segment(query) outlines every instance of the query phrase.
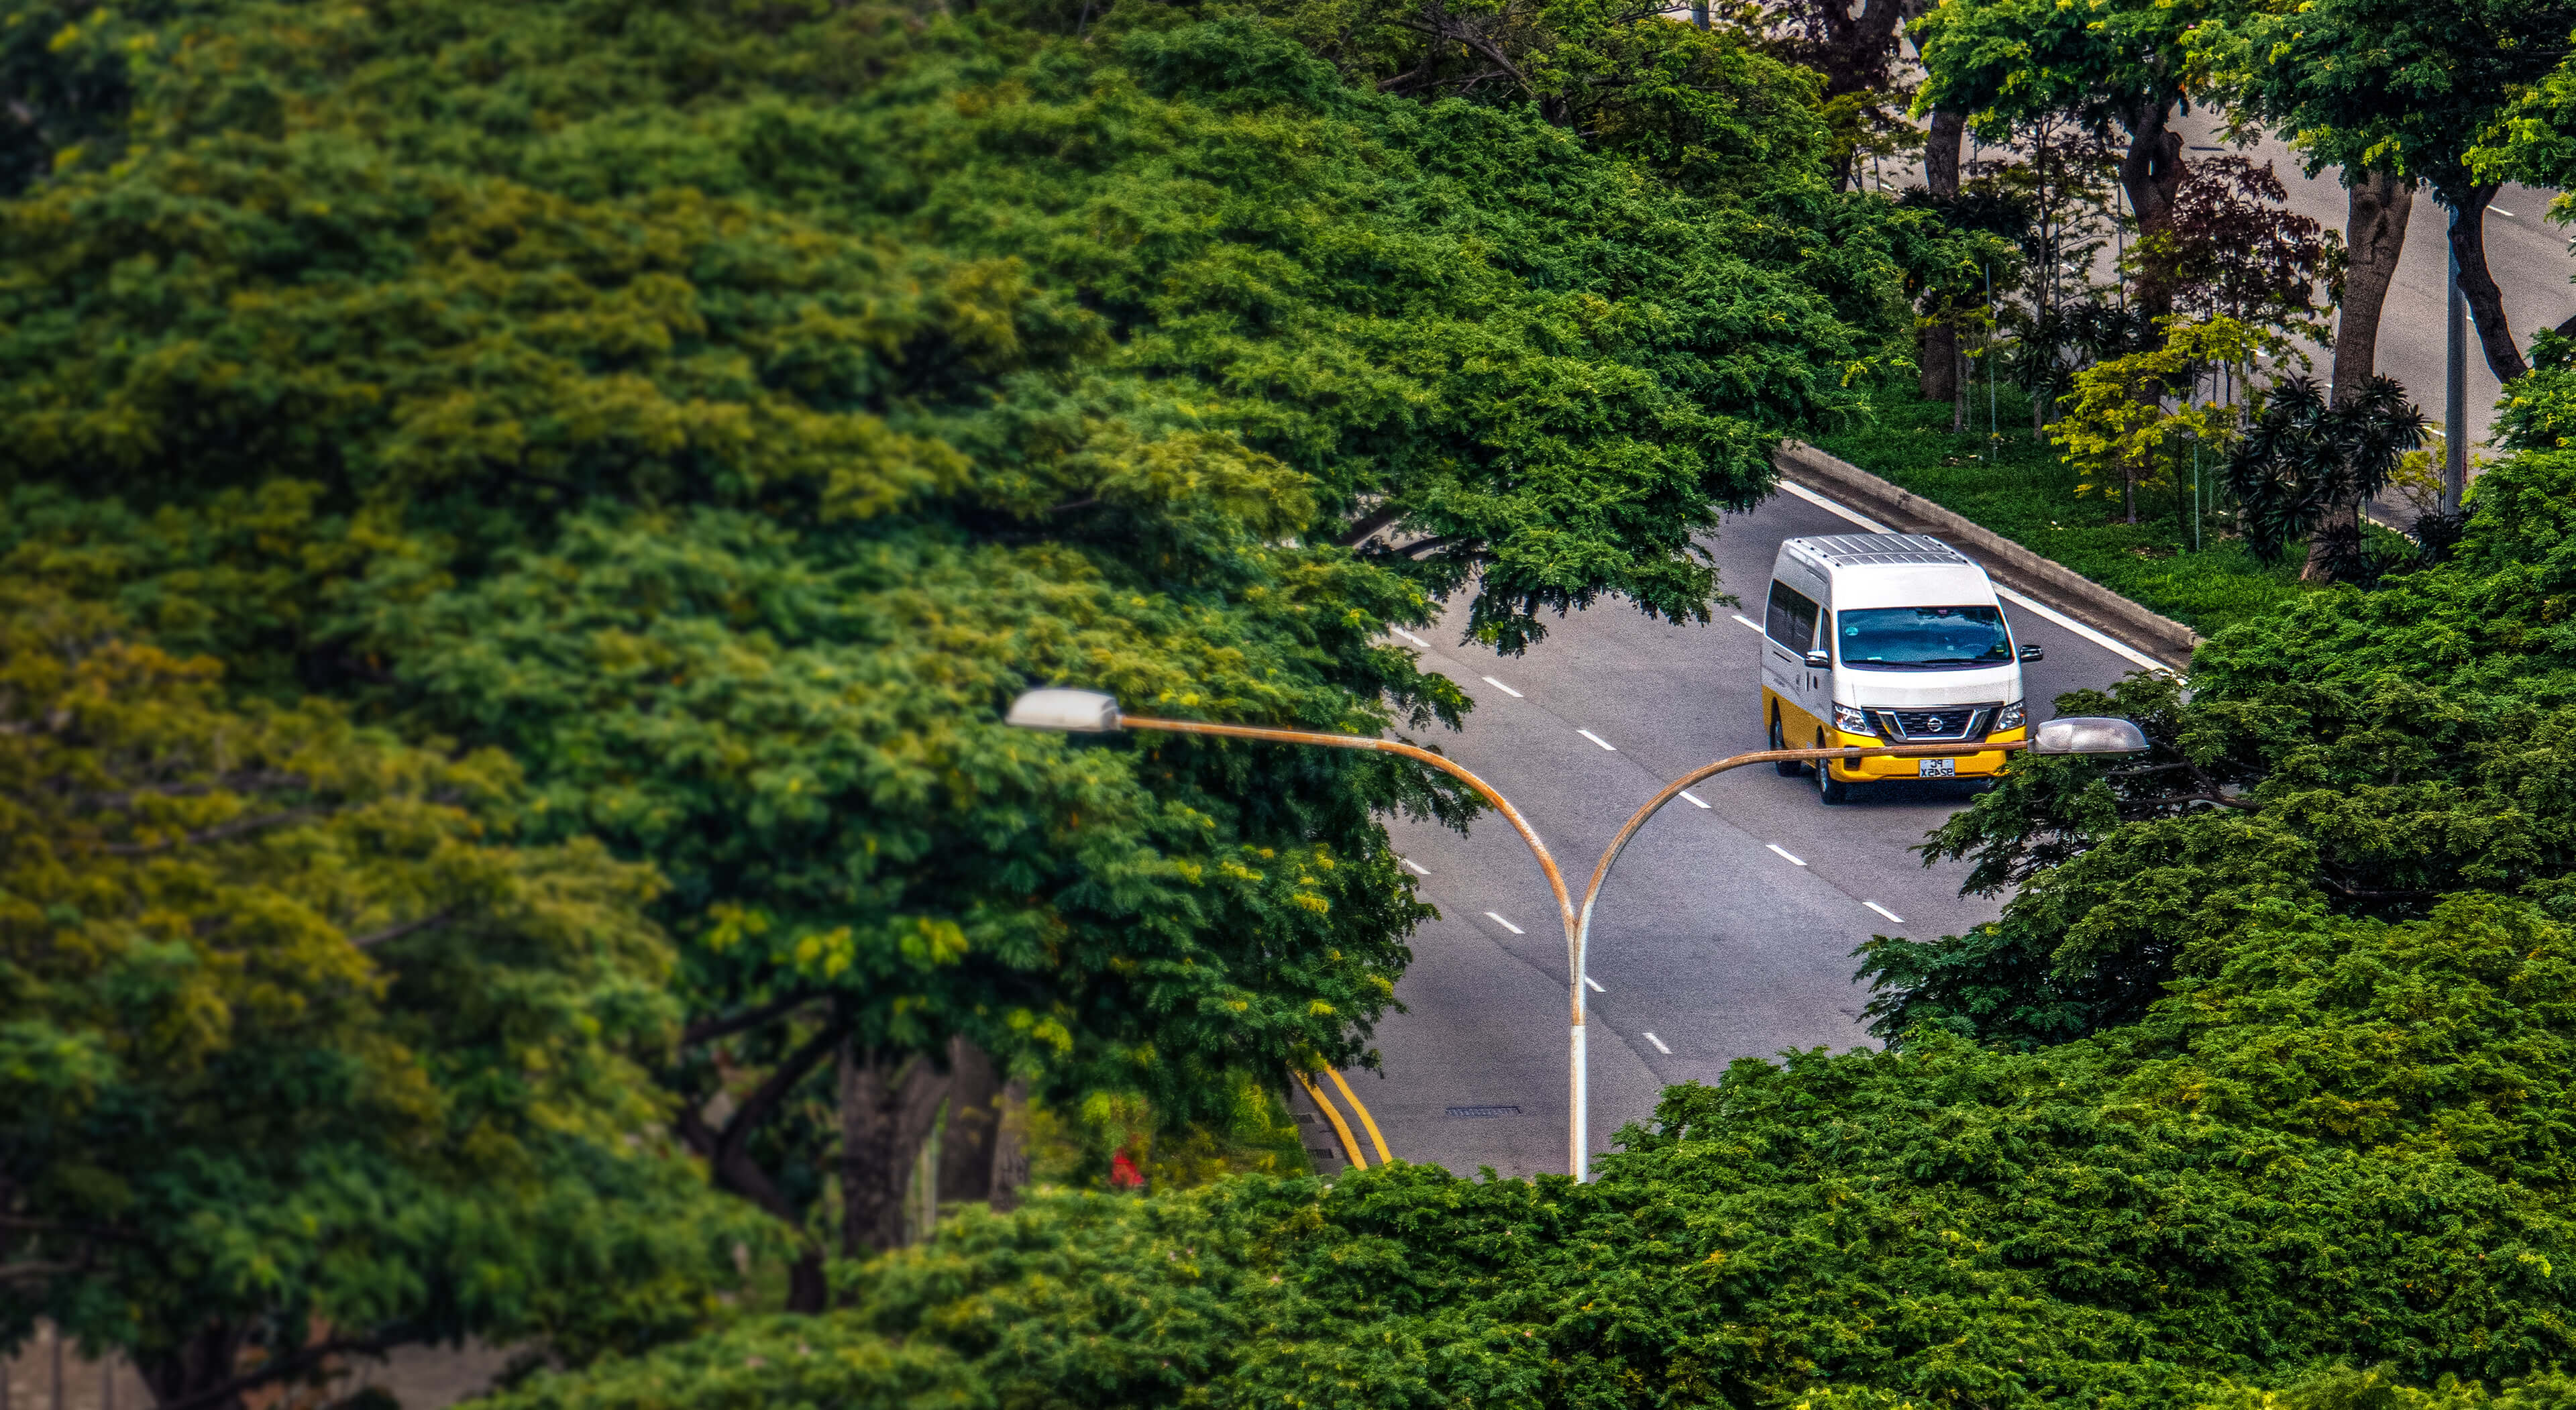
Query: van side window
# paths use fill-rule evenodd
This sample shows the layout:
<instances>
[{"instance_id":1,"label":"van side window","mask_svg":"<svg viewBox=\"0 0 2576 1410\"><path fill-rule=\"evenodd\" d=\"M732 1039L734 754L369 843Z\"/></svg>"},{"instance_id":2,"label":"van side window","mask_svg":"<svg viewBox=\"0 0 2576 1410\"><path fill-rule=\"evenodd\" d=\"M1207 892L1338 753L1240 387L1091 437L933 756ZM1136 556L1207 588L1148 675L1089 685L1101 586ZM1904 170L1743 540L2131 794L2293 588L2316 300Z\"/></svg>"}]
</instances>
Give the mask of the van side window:
<instances>
[{"instance_id":1,"label":"van side window","mask_svg":"<svg viewBox=\"0 0 2576 1410\"><path fill-rule=\"evenodd\" d=\"M1817 604L1776 579L1771 586L1766 619L1766 633L1772 640L1801 654L1811 649L1816 641L1816 630L1821 610Z\"/></svg>"}]
</instances>

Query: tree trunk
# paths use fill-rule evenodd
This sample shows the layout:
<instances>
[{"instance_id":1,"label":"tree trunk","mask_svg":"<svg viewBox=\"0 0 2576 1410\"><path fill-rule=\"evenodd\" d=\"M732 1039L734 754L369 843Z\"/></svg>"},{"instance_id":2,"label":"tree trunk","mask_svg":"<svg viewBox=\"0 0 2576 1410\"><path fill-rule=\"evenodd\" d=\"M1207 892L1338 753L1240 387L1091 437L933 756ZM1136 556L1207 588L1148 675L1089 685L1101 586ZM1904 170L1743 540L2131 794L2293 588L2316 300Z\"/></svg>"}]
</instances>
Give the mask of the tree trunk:
<instances>
[{"instance_id":1,"label":"tree trunk","mask_svg":"<svg viewBox=\"0 0 2576 1410\"><path fill-rule=\"evenodd\" d=\"M993 1157L991 1208L999 1213L1017 1208L1030 1178L1027 1138L1029 1116L1027 1083L1015 1077L1006 1084L997 1103L998 1125Z\"/></svg>"},{"instance_id":2,"label":"tree trunk","mask_svg":"<svg viewBox=\"0 0 2576 1410\"><path fill-rule=\"evenodd\" d=\"M2334 404L2347 402L2374 373L2376 340L2386 297L2403 249L2414 196L2413 184L2389 171L2371 170L2348 182L2347 248L2348 263L2333 349L2332 384Z\"/></svg>"},{"instance_id":3,"label":"tree trunk","mask_svg":"<svg viewBox=\"0 0 2576 1410\"><path fill-rule=\"evenodd\" d=\"M2182 137L2167 127L2171 103L2141 103L2127 121L2132 140L2120 164L2119 177L2137 225L2139 253L2133 293L2134 305L2152 318L2171 314L2174 295L2172 230L2174 200L2185 174Z\"/></svg>"},{"instance_id":4,"label":"tree trunk","mask_svg":"<svg viewBox=\"0 0 2576 1410\"><path fill-rule=\"evenodd\" d=\"M844 1040L839 1057L840 1174L843 1205L841 1249L844 1257L856 1258L897 1248L905 1242L904 1194L916 1161L935 1124L949 1083L928 1055L860 1049L855 1039Z\"/></svg>"},{"instance_id":5,"label":"tree trunk","mask_svg":"<svg viewBox=\"0 0 2576 1410\"><path fill-rule=\"evenodd\" d=\"M995 1160L1001 1137L1004 1084L991 1059L980 1048L960 1037L951 1041L948 1118L939 1153L938 1198L943 1201L991 1201L994 1193Z\"/></svg>"},{"instance_id":6,"label":"tree trunk","mask_svg":"<svg viewBox=\"0 0 2576 1410\"><path fill-rule=\"evenodd\" d=\"M2487 364L2500 383L2510 383L2530 370L2512 337L2502 305L2500 291L2487 266L2483 248L2483 223L2486 210L2498 188L2495 183L2482 183L2458 194L2450 205L2454 215L2448 237L2459 267L2459 286L2473 320ZM2462 434L2454 427L2450 434Z\"/></svg>"},{"instance_id":7,"label":"tree trunk","mask_svg":"<svg viewBox=\"0 0 2576 1410\"><path fill-rule=\"evenodd\" d=\"M1955 325L1944 322L1925 322L1918 331L1918 360L1921 396L1927 401L1957 400L1960 394L1958 335ZM1926 191L1938 200L1953 200L1958 195L1965 115L1955 112L1934 112L1925 157Z\"/></svg>"},{"instance_id":8,"label":"tree trunk","mask_svg":"<svg viewBox=\"0 0 2576 1410\"><path fill-rule=\"evenodd\" d=\"M829 1288L823 1248L809 1244L803 1248L789 1270L789 1283L785 1311L798 1314L818 1315L829 1310Z\"/></svg>"},{"instance_id":9,"label":"tree trunk","mask_svg":"<svg viewBox=\"0 0 2576 1410\"><path fill-rule=\"evenodd\" d=\"M750 1142L764 1123L827 1056L846 1046L845 1030L837 1022L812 1035L780 1061L744 1101L721 1115L715 1103L682 1106L675 1125L684 1142L707 1161L717 1187L747 1198L792 1229L800 1225L803 1211L787 1197L779 1182L750 1155ZM827 1300L821 1248L808 1246L791 1268L788 1310L815 1314L825 1310Z\"/></svg>"},{"instance_id":10,"label":"tree trunk","mask_svg":"<svg viewBox=\"0 0 2576 1410\"><path fill-rule=\"evenodd\" d=\"M2414 196L2413 184L2389 171L2369 170L2347 179L2348 212L2346 238L2348 263L2333 349L2331 392L2333 404L2342 405L2356 395L2375 372L2375 345L2386 297L2403 249ZM2337 534L2359 535L2361 506L2357 501L2330 505L2311 540L2300 578L2310 582L2332 582L2332 545Z\"/></svg>"},{"instance_id":11,"label":"tree trunk","mask_svg":"<svg viewBox=\"0 0 2576 1410\"><path fill-rule=\"evenodd\" d=\"M137 1361L137 1371L158 1404L169 1405L195 1401L196 1410L241 1410L242 1400L240 1393L203 1399L240 1376L239 1360L248 1340L247 1329L236 1323L210 1320L200 1331L161 1355Z\"/></svg>"}]
</instances>

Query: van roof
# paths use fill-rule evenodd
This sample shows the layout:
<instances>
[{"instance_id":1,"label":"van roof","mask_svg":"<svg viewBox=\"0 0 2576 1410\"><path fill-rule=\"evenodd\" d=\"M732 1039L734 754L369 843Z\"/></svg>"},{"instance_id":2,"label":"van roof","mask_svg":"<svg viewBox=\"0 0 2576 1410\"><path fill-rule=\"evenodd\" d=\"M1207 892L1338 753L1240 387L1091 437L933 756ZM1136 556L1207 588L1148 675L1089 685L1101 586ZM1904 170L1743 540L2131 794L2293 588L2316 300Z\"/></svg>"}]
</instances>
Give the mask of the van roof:
<instances>
[{"instance_id":1,"label":"van roof","mask_svg":"<svg viewBox=\"0 0 2576 1410\"><path fill-rule=\"evenodd\" d=\"M1924 565L1969 565L1972 561L1943 541L1929 536L1898 534L1868 534L1807 537L1785 540L1784 547L1798 548L1829 567Z\"/></svg>"}]
</instances>

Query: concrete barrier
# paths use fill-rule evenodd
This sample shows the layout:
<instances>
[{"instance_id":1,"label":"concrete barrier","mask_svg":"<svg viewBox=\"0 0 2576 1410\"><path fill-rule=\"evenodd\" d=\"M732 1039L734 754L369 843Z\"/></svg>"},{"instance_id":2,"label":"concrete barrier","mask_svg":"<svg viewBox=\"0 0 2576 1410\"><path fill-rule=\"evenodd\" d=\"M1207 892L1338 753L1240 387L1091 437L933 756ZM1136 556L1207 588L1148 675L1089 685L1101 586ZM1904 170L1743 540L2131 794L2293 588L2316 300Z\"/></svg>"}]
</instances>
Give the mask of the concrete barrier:
<instances>
[{"instance_id":1,"label":"concrete barrier","mask_svg":"<svg viewBox=\"0 0 2576 1410\"><path fill-rule=\"evenodd\" d=\"M2187 626L2154 612L2069 569L1890 482L1805 443L1791 439L1775 450L1774 461L1783 478L1838 502L1896 532L1938 536L1980 564L1997 581L2120 641L2178 671L2186 668L2200 637Z\"/></svg>"}]
</instances>

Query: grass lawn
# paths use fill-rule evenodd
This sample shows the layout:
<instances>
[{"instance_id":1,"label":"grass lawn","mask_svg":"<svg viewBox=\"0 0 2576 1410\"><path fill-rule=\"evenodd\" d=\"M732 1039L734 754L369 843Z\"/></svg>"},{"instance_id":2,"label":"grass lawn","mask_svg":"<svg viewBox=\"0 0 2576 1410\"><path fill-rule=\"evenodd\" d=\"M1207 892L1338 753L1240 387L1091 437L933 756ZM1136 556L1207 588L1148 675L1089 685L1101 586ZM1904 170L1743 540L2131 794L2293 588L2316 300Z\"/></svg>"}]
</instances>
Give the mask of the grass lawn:
<instances>
[{"instance_id":1,"label":"grass lawn","mask_svg":"<svg viewBox=\"0 0 2576 1410\"><path fill-rule=\"evenodd\" d=\"M2302 555L2295 549L2278 564L2264 565L2226 528L2224 514L2208 517L2197 552L2191 547L2190 487L2140 491L2137 524L2126 523L2117 497L2077 496L2078 475L2030 431L2028 401L2015 391L2000 392L1997 410L2002 435L1989 454L1985 389L1978 388L1972 434L1952 435L1950 406L1921 402L1909 386L1883 390L1874 399L1876 423L1813 440L1820 447L2206 635L2312 590L2296 581Z\"/></svg>"}]
</instances>

